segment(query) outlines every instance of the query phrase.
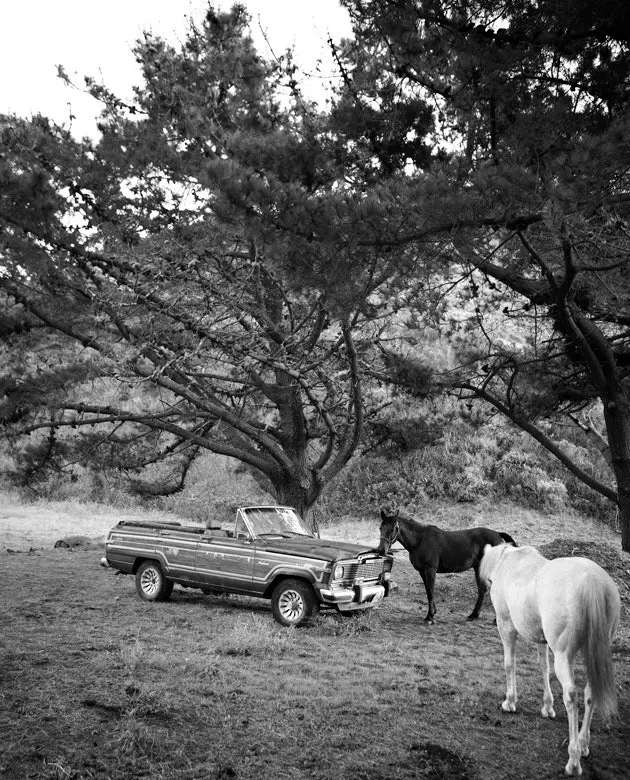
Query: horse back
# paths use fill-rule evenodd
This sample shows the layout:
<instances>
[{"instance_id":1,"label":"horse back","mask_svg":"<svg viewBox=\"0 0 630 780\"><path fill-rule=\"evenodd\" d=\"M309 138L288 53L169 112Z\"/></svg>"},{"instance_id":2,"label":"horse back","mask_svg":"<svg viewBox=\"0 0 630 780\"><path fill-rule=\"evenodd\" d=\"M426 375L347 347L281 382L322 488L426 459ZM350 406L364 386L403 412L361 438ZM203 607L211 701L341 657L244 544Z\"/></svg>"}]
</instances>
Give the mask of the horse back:
<instances>
[{"instance_id":1,"label":"horse back","mask_svg":"<svg viewBox=\"0 0 630 780\"><path fill-rule=\"evenodd\" d=\"M438 572L442 573L451 572L460 572L477 566L482 558L485 544L497 545L503 542L498 533L484 528L474 528L458 531L444 531L440 529L436 529L439 533L436 537L436 543L439 549L439 561Z\"/></svg>"},{"instance_id":2,"label":"horse back","mask_svg":"<svg viewBox=\"0 0 630 780\"><path fill-rule=\"evenodd\" d=\"M443 565L453 567L444 569L444 571L462 571L479 565L486 544L496 546L505 542L502 536L496 531L482 527L476 527L459 531L442 531L445 539L441 561Z\"/></svg>"},{"instance_id":3,"label":"horse back","mask_svg":"<svg viewBox=\"0 0 630 780\"><path fill-rule=\"evenodd\" d=\"M462 572L479 565L486 543L494 546L513 540L508 535L483 527L475 527L468 529L453 531L444 530L434 525L422 525L415 522L408 530L407 542L405 544L410 554L410 560L416 569L434 568L438 573L451 573Z\"/></svg>"},{"instance_id":4,"label":"horse back","mask_svg":"<svg viewBox=\"0 0 630 780\"><path fill-rule=\"evenodd\" d=\"M536 579L536 584L539 594L540 608L550 622L562 618L577 626L582 624L588 619L589 605L597 602L607 621L615 630L619 619L620 601L618 588L608 573L600 566L592 560L577 556L552 559L542 568Z\"/></svg>"},{"instance_id":5,"label":"horse back","mask_svg":"<svg viewBox=\"0 0 630 780\"><path fill-rule=\"evenodd\" d=\"M607 624L610 637L615 633L619 621L620 599L617 587L606 571L589 559L578 557L568 557L549 560L540 555L533 547L512 548L495 571L492 581L491 596L498 617L508 615L518 632L527 639L535 642L546 641L554 652L569 652L573 654L579 649L583 649L596 618Z\"/></svg>"}]
</instances>

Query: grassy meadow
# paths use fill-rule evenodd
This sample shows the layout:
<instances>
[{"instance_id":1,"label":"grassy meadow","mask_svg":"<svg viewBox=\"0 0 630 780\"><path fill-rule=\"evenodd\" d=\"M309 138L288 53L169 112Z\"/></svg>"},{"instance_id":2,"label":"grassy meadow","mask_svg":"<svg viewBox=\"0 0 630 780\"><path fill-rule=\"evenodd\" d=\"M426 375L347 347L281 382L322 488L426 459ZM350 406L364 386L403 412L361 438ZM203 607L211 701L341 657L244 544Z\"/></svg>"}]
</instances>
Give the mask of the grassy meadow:
<instances>
[{"instance_id":1,"label":"grassy meadow","mask_svg":"<svg viewBox=\"0 0 630 780\"><path fill-rule=\"evenodd\" d=\"M501 646L488 600L478 621L466 622L475 594L473 573L437 576L437 623L427 627L424 589L405 552L397 552L394 571L400 591L372 612L350 619L324 613L305 629L285 630L273 620L268 602L238 597L210 596L177 587L170 602L150 605L136 597L133 580L98 567L105 531L123 516L159 518L159 512L70 500L25 502L13 493L4 493L0 513L0 734L0 779L5 780L126 780L145 777L157 780L224 780L228 778L295 778L369 780L412 778L489 780L561 777L566 758L567 723L558 682L552 681L559 716L552 722L540 718L541 689L535 649L521 643L518 658L519 707L513 716L499 710L505 689ZM584 761L585 778L624 778L630 741L630 562L613 530L595 520L564 512L550 514L509 504L429 502L422 516L449 529L481 524L510 532L519 541L532 542L551 555L588 554L607 568L618 583L623 601L622 628L613 648L621 715L608 724L595 715L590 757ZM321 535L376 544L378 533L377 506L369 516L344 513L338 522L323 526ZM73 541L71 548L53 548L58 537Z\"/></svg>"}]
</instances>

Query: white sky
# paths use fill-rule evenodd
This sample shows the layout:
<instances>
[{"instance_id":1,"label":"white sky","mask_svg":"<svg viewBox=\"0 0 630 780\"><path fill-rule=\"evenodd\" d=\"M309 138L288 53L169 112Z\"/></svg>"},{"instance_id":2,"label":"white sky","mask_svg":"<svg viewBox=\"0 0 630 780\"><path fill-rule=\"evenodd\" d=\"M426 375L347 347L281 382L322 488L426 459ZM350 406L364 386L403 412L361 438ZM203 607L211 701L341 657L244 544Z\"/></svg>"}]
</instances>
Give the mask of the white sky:
<instances>
[{"instance_id":1,"label":"white sky","mask_svg":"<svg viewBox=\"0 0 630 780\"><path fill-rule=\"evenodd\" d=\"M4 0L0 18L0 113L14 113L25 118L39 112L67 126L73 113L72 128L76 136L95 135L95 119L101 109L97 101L75 89L69 88L57 76L56 65L61 64L75 83L83 85L83 76L90 76L102 82L122 98L131 97L131 87L140 82L139 70L131 51L134 42L145 29L175 42L185 37L186 17L200 18L209 4L204 0L107 0ZM331 71L330 62L326 55L325 42L329 32L334 40L351 33L347 15L335 0L241 0L252 16L252 32L258 49L263 56L271 56L260 30L264 29L276 55L295 45L296 57L304 66L313 67L317 58L324 55L323 75ZM229 9L233 0L212 0L215 8Z\"/></svg>"}]
</instances>

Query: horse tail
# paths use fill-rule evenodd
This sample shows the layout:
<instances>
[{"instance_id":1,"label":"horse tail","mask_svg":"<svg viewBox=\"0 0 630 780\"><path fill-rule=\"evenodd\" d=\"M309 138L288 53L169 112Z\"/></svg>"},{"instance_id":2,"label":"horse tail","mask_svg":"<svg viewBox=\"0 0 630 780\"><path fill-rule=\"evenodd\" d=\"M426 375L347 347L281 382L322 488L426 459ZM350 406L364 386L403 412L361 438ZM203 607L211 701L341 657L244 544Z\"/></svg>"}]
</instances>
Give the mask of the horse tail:
<instances>
[{"instance_id":1,"label":"horse tail","mask_svg":"<svg viewBox=\"0 0 630 780\"><path fill-rule=\"evenodd\" d=\"M505 532L499 532L499 536L506 542L511 544L515 547L517 547L518 546L514 539L507 533Z\"/></svg>"},{"instance_id":2,"label":"horse tail","mask_svg":"<svg viewBox=\"0 0 630 780\"><path fill-rule=\"evenodd\" d=\"M584 590L586 604L587 634L583 652L587 678L590 684L594 706L598 708L606 718L617 713L617 698L611 654L611 643L618 625L620 608L619 597L614 584L611 588L607 583L590 579Z\"/></svg>"}]
</instances>

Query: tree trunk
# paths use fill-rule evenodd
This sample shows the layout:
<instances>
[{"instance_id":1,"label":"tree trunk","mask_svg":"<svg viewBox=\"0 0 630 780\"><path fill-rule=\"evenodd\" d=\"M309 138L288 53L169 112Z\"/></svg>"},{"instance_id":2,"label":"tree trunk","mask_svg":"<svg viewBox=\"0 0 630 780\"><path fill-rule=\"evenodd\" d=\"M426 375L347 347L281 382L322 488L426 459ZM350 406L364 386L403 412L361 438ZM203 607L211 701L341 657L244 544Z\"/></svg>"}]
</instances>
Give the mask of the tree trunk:
<instances>
[{"instance_id":1,"label":"tree trunk","mask_svg":"<svg viewBox=\"0 0 630 780\"><path fill-rule=\"evenodd\" d=\"M613 400L604 401L604 416L613 469L615 474L618 498L619 519L622 541L622 549L630 554L630 401L625 394L616 394Z\"/></svg>"},{"instance_id":2,"label":"tree trunk","mask_svg":"<svg viewBox=\"0 0 630 780\"><path fill-rule=\"evenodd\" d=\"M273 483L277 501L282 505L290 506L294 508L302 518L306 520L310 510L320 496L323 486L321 483L312 476L298 481L292 475L284 474Z\"/></svg>"}]
</instances>

